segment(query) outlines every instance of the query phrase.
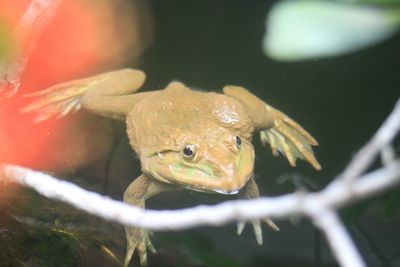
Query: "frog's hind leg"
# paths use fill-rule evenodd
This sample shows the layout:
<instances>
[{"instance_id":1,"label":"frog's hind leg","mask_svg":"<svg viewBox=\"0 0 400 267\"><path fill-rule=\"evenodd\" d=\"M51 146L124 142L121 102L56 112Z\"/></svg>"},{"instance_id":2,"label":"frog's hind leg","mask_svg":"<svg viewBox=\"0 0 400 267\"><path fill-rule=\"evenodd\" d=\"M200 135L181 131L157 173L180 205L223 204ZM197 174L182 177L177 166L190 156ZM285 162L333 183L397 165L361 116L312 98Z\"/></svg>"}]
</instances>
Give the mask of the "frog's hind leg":
<instances>
[{"instance_id":1,"label":"frog's hind leg","mask_svg":"<svg viewBox=\"0 0 400 267\"><path fill-rule=\"evenodd\" d=\"M320 170L321 166L316 159L312 150L312 146L317 146L318 142L303 128L297 123L286 115L278 110L270 106L242 87L234 86L226 86L223 90L226 95L233 97L244 104L252 118L255 129L260 132L261 141L264 145L269 143L271 147L273 155L278 155L280 151L288 160L291 166L296 166L296 159L298 158L308 161L315 169Z\"/></svg>"},{"instance_id":2,"label":"frog's hind leg","mask_svg":"<svg viewBox=\"0 0 400 267\"><path fill-rule=\"evenodd\" d=\"M37 99L23 108L22 112L27 112L34 111L38 113L35 121L38 122L45 120L51 117L61 117L83 108L101 115L117 119L124 119L126 115L135 103L149 93L133 94L134 92L138 91L145 81L145 75L142 71L130 69L122 69L124 70L113 71L90 77L67 82L55 85L41 91L25 95L28 97L37 97Z\"/></svg>"},{"instance_id":3,"label":"frog's hind leg","mask_svg":"<svg viewBox=\"0 0 400 267\"><path fill-rule=\"evenodd\" d=\"M142 174L131 183L124 193L124 202L128 204L142 208L145 208L145 201L155 195L159 193L168 191L179 190L179 188L158 182L158 181L149 178ZM129 226L125 226L127 242L127 247L126 254L123 266L128 266L136 249L138 251L140 262L143 267L147 264L147 249L154 253L156 252L154 246L153 246L149 236L149 232L141 228Z\"/></svg>"}]
</instances>

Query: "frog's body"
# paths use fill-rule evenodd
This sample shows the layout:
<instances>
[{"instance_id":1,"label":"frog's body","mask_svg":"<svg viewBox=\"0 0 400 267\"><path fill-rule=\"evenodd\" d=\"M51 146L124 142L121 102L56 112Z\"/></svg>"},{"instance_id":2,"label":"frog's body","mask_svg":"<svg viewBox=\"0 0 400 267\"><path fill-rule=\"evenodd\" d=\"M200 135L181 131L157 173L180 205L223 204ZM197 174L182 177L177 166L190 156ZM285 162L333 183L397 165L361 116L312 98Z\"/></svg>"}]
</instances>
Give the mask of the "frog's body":
<instances>
[{"instance_id":1,"label":"frog's body","mask_svg":"<svg viewBox=\"0 0 400 267\"><path fill-rule=\"evenodd\" d=\"M243 187L252 175L254 158L253 148L250 142L253 129L251 119L243 105L235 99L221 94L197 92L192 90L177 82L173 82L166 89L145 98L136 104L127 117L127 130L132 147L140 157L143 172L149 176L153 177L162 182L178 184L196 190L226 193L234 193ZM193 146L197 154L191 159L185 159L180 150L185 146ZM236 142L236 137L240 138L240 149Z\"/></svg>"},{"instance_id":2,"label":"frog's body","mask_svg":"<svg viewBox=\"0 0 400 267\"><path fill-rule=\"evenodd\" d=\"M121 70L98 75L93 77L60 84L35 94L42 97L27 107L25 111L38 110L41 114L39 121L58 114L62 116L81 107L107 117L126 120L128 136L132 147L140 158L143 174L133 181L124 194L124 201L133 205L143 207L146 199L160 192L175 189L175 185L193 190L229 194L234 194L243 188L241 198L258 198L259 194L257 186L253 178L254 152L251 140L254 131L260 131L261 142L270 144L275 155L279 151L287 157L291 165L295 166L296 158L304 159L311 163L315 169L321 169L311 150L311 145L317 145L316 140L300 126L284 114L266 104L243 88L234 86L224 86L224 94L194 91L179 82L172 82L163 90L140 93L134 93L143 85L145 74L136 70ZM147 248L153 250L147 231L134 227L126 227L128 247L125 265L128 265L135 249L138 250L142 264L146 264ZM259 220L252 221L258 243L262 244L262 234ZM240 222L238 233L243 230L244 222ZM277 228L270 220L265 221L272 227Z\"/></svg>"}]
</instances>

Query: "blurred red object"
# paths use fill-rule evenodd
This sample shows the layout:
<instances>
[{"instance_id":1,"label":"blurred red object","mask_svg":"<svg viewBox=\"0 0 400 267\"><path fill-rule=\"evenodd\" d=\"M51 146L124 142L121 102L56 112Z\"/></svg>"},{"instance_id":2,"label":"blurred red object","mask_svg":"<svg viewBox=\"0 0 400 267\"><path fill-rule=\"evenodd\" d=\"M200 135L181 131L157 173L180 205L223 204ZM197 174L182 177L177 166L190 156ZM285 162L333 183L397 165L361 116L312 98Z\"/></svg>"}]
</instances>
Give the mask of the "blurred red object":
<instances>
[{"instance_id":1,"label":"blurred red object","mask_svg":"<svg viewBox=\"0 0 400 267\"><path fill-rule=\"evenodd\" d=\"M107 154L111 147L112 143L113 132L108 120L99 118L81 111L75 115L57 120L51 120L38 124L32 122L33 114L24 114L19 111L30 99L20 97L26 93L41 90L51 85L62 82L121 67L127 64L132 65L139 60L140 55L152 40L152 29L151 20L145 0L130 1L118 0L83 0L75 1L63 0L57 10L53 20L40 37L21 77L21 85L19 93L11 98L0 100L0 162L19 164L33 168L50 170L57 172L70 171L99 160ZM13 29L30 3L28 0L0 0L0 19L6 21L8 29Z\"/></svg>"}]
</instances>

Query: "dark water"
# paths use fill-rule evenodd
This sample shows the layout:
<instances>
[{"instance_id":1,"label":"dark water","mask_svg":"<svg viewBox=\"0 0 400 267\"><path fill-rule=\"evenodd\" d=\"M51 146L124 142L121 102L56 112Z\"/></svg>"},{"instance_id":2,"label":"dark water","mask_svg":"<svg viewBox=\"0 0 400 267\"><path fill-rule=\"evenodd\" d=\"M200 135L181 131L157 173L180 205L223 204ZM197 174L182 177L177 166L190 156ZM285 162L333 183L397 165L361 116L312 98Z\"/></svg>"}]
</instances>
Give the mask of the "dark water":
<instances>
[{"instance_id":1,"label":"dark water","mask_svg":"<svg viewBox=\"0 0 400 267\"><path fill-rule=\"evenodd\" d=\"M156 43L145 55L142 68L148 73L148 88L161 88L173 78L207 90L219 91L226 83L244 86L270 104L279 108L299 122L316 137L321 145L314 150L323 167L322 172L317 172L304 162L300 162L298 168L292 169L282 157L276 158L270 157L270 150L263 148L255 139L257 156L256 171L258 184L263 194L274 195L294 191L294 186L289 183L283 185L277 184L277 178L284 176L299 176L307 178L319 187L323 187L334 177L341 172L354 153L369 139L392 109L395 102L400 96L398 65L400 61L400 38L397 36L382 44L349 55L328 59L315 60L297 63L281 63L268 59L261 51L261 39L264 33L264 20L271 1L152 1L156 26ZM232 259L244 266L335 266L325 243L315 236L315 231L306 219L294 223L278 222L283 231L276 233L264 228L265 243L261 248L256 245L250 226L240 238L234 236L234 225L219 229L208 229L196 230L213 240L217 255ZM393 256L400 251L398 224L400 217L388 219L382 215L382 202L377 201L365 208L359 207L344 211L345 218L350 217L348 226L368 262L368 266L400 266L400 257ZM326 263L321 265L319 257ZM169 233L172 239L175 233ZM352 217L348 214L357 214Z\"/></svg>"},{"instance_id":2,"label":"dark water","mask_svg":"<svg viewBox=\"0 0 400 267\"><path fill-rule=\"evenodd\" d=\"M277 195L295 191L295 186L289 182L279 185L278 180L283 177L300 177L320 189L341 172L354 153L369 139L391 110L400 93L400 77L398 67L400 60L400 35L384 43L349 55L328 59L319 59L297 63L282 63L270 60L261 52L261 40L264 33L264 20L271 1L203 1L171 0L167 1L150 1L155 22L156 38L153 45L143 56L140 67L147 73L146 90L163 88L170 80L178 80L203 90L220 91L225 84L231 84L244 86L270 104L280 109L300 123L316 137L321 145L314 150L323 168L322 172L317 172L304 162L299 162L297 169L291 168L283 157L273 158L269 148L263 148L255 137L257 158L255 171L261 192L265 195ZM153 238L159 254L149 256L149 266L270 266L274 267L293 266L336 266L327 246L320 235L307 220L297 218L291 222L285 221L277 222L282 230L277 233L264 227L264 246L257 246L249 225L240 237L236 236L235 224L217 228L204 227L181 232L157 233ZM400 216L399 209L393 211L391 215L384 215L388 194L380 198L343 210L343 216L369 266L400 266L400 234L398 227ZM61 234L45 238L51 244L65 245L63 251L72 258L61 266L97 266L99 258L104 266L115 266L115 262L103 255L98 257L100 244L106 243L115 249L118 256L123 254L124 242L123 229L118 226L108 226L107 230L115 240L101 230L96 231L96 241L90 239L90 231L80 230L80 248L75 248L76 242L69 242L77 236ZM223 197L190 192L159 195L148 202L148 206L155 209L188 207L201 203L219 203ZM125 173L118 168L131 168L125 183L139 174L140 167L128 150L126 140L120 139L115 154L111 155L110 173ZM93 166L83 171L80 175L89 177L99 171ZM121 189L111 189L105 190L116 199L121 197ZM80 216L79 225L97 220ZM126 164L116 163L112 157L126 158ZM71 220L62 216L61 223L72 224ZM29 266L41 266L43 262L30 262ZM60 261L54 261L54 266L60 265ZM132 266L139 266L136 259ZM50 204L52 211L60 208L54 207ZM46 252L37 252L43 256ZM60 257L55 251L54 257Z\"/></svg>"}]
</instances>

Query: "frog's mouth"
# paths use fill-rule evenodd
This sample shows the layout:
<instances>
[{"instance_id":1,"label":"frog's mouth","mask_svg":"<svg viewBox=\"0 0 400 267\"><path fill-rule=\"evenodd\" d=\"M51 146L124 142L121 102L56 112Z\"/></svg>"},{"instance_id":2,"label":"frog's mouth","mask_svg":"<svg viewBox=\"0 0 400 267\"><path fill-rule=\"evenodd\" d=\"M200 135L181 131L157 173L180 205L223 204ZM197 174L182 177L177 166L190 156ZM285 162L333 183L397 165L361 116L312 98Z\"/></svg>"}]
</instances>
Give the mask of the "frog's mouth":
<instances>
[{"instance_id":1,"label":"frog's mouth","mask_svg":"<svg viewBox=\"0 0 400 267\"><path fill-rule=\"evenodd\" d=\"M228 195L232 195L236 194L245 186L252 175L252 172L248 174L245 174L237 172L228 171L224 172L220 170L219 172L215 173L212 168L206 165L198 167L190 166L180 166L183 164L179 164L177 169L176 166L172 167L172 173L178 174L178 176L174 175L171 177L179 177L179 180L171 179L170 181L173 183L194 191L209 193L215 193Z\"/></svg>"},{"instance_id":2,"label":"frog's mouth","mask_svg":"<svg viewBox=\"0 0 400 267\"><path fill-rule=\"evenodd\" d=\"M179 168L173 167L174 171L170 171L175 175L163 175L163 171L152 169L151 168L149 174L156 179L162 182L173 184L189 189L189 190L206 193L215 193L227 195L232 195L236 194L245 186L252 175L248 175L247 177L242 177L236 181L225 177L218 177L197 168ZM182 175L182 173L186 173Z\"/></svg>"},{"instance_id":3,"label":"frog's mouth","mask_svg":"<svg viewBox=\"0 0 400 267\"><path fill-rule=\"evenodd\" d=\"M203 189L190 186L186 186L184 187L190 190L205 193L214 193L226 195L234 195L239 193L240 191L240 189L235 190L231 191L221 190L217 190L215 189L210 191L210 190Z\"/></svg>"}]
</instances>

